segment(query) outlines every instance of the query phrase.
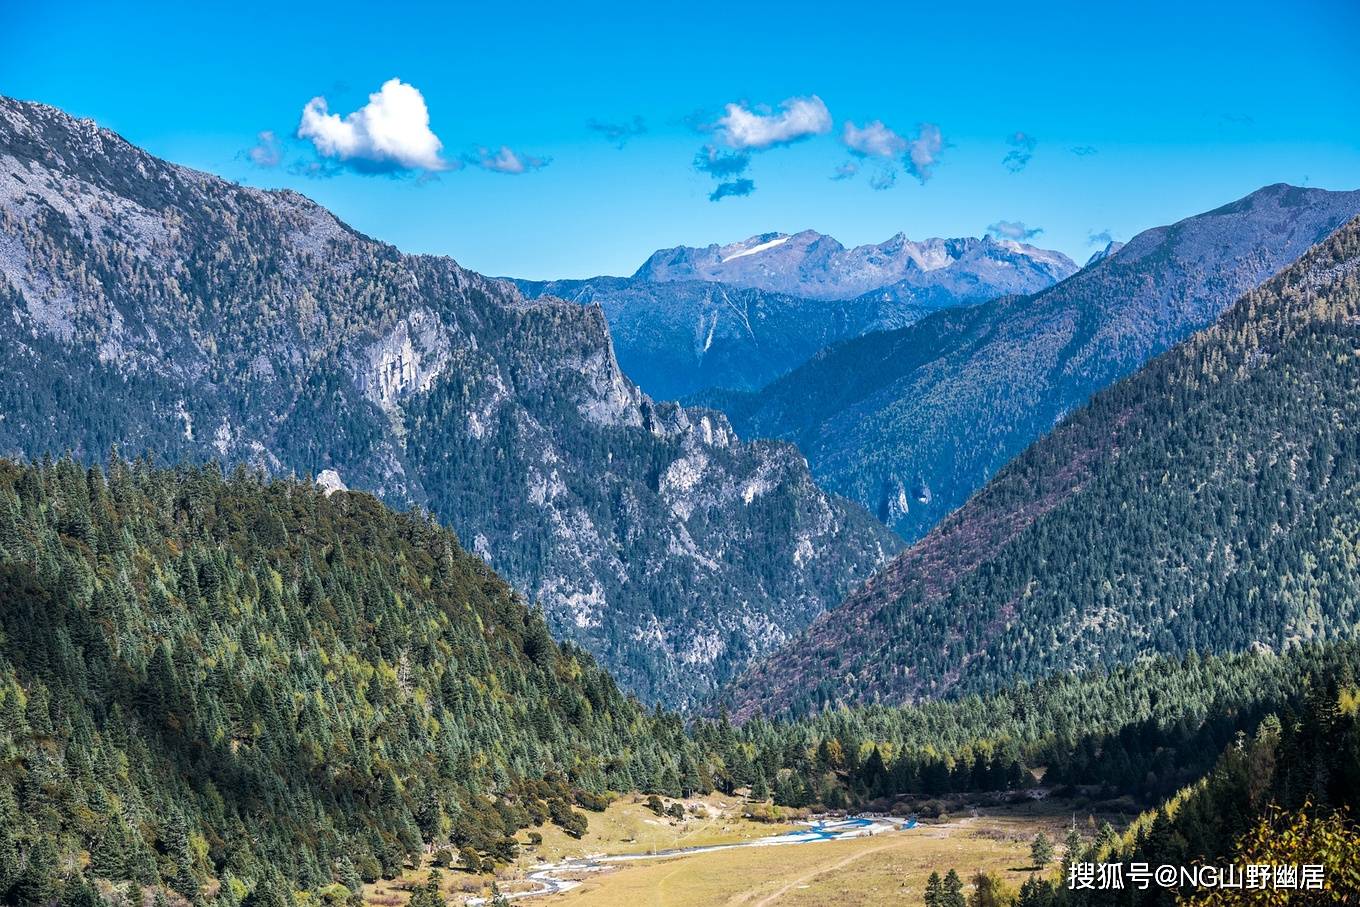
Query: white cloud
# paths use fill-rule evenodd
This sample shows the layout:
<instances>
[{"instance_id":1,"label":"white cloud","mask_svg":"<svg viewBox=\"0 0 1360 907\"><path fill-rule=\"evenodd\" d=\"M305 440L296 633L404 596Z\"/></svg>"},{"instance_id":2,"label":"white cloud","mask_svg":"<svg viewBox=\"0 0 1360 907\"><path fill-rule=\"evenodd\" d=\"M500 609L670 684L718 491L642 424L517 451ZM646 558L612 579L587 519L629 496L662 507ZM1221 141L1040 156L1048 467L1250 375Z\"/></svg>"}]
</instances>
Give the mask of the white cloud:
<instances>
[{"instance_id":1,"label":"white cloud","mask_svg":"<svg viewBox=\"0 0 1360 907\"><path fill-rule=\"evenodd\" d=\"M841 140L852 153L865 157L877 157L887 159L895 159L905 154L909 146L908 141L881 122L876 120L866 124L863 128L858 127L852 122L846 121Z\"/></svg>"},{"instance_id":2,"label":"white cloud","mask_svg":"<svg viewBox=\"0 0 1360 907\"><path fill-rule=\"evenodd\" d=\"M274 132L268 130L258 133L258 141L256 145L247 150L247 154L252 163L263 168L271 168L276 166L282 161L282 150Z\"/></svg>"},{"instance_id":3,"label":"white cloud","mask_svg":"<svg viewBox=\"0 0 1360 907\"><path fill-rule=\"evenodd\" d=\"M725 144L734 149L763 149L796 141L809 136L826 134L832 129L832 119L826 106L818 96L790 98L782 102L778 112L759 112L735 103L726 105L726 112L715 124Z\"/></svg>"},{"instance_id":4,"label":"white cloud","mask_svg":"<svg viewBox=\"0 0 1360 907\"><path fill-rule=\"evenodd\" d=\"M465 157L468 163L490 171L508 174L521 174L544 167L549 163L549 159L519 154L507 146L502 145L499 149L480 148L476 154Z\"/></svg>"},{"instance_id":5,"label":"white cloud","mask_svg":"<svg viewBox=\"0 0 1360 907\"><path fill-rule=\"evenodd\" d=\"M899 162L923 184L930 179L945 143L938 126L928 123L919 124L915 138L909 138L898 133L879 120L873 120L860 127L850 120L845 123L841 138L842 142L852 155L864 159L877 161L877 171L870 177L870 186L880 190L890 188L896 180L895 163ZM843 168L846 176L853 175L854 171Z\"/></svg>"},{"instance_id":6,"label":"white cloud","mask_svg":"<svg viewBox=\"0 0 1360 907\"><path fill-rule=\"evenodd\" d=\"M372 172L388 172L396 170L422 170L431 172L447 169L449 165L441 156L442 143L429 127L429 113L423 96L416 88L393 78L384 83L379 91L370 95L367 105L343 117L329 112L325 97L315 97L305 106L297 131L297 137L310 140L320 155L342 161L357 169Z\"/></svg>"},{"instance_id":7,"label":"white cloud","mask_svg":"<svg viewBox=\"0 0 1360 907\"><path fill-rule=\"evenodd\" d=\"M1031 239L1043 233L1043 228L1029 228L1025 223L1018 221L1008 221L1002 220L988 226L988 232L996 238L1017 241L1022 241Z\"/></svg>"},{"instance_id":8,"label":"white cloud","mask_svg":"<svg viewBox=\"0 0 1360 907\"><path fill-rule=\"evenodd\" d=\"M909 171L923 183L933 176L933 167L937 163L944 144L941 132L937 124L923 123L918 126L918 135L909 142L907 167Z\"/></svg>"}]
</instances>

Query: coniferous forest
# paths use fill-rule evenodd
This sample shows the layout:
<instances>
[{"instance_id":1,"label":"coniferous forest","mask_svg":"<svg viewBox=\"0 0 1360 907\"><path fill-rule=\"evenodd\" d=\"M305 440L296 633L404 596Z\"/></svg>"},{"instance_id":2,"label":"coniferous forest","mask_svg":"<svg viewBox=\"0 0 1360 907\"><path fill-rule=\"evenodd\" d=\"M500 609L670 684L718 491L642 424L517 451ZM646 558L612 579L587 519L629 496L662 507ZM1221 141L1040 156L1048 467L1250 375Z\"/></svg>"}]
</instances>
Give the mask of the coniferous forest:
<instances>
[{"instance_id":1,"label":"coniferous forest","mask_svg":"<svg viewBox=\"0 0 1360 907\"><path fill-rule=\"evenodd\" d=\"M612 796L631 790L681 796L714 789L814 809L929 808L928 800L953 794L1003 795L1038 783L1152 809L1175 795L1183 805L1170 819L1164 809L1126 847L1156 848L1165 824L1180 822L1178 853L1211 857L1230 852L1254 822L1278 821L1276 806L1322 822L1328 806L1354 803L1360 779L1355 687L1360 649L1345 643L1288 653L1163 660L911 707L842 709L794 722L696 720L641 707L578 649L553 642L541 618L449 533L421 515L398 515L368 496L209 467L168 470L114 456L104 471L68 460L0 468L0 900L21 903L89 903L100 883L126 893L144 886L214 903L290 903L299 891L348 901L364 881L396 875L430 846L457 850L465 866L490 867L515 857L520 829L548 820L577 835Z\"/></svg>"},{"instance_id":2,"label":"coniferous forest","mask_svg":"<svg viewBox=\"0 0 1360 907\"><path fill-rule=\"evenodd\" d=\"M396 515L366 495L325 495L309 483L267 483L243 472L226 479L215 468L167 471L114 459L105 475L65 461L37 467L0 466L0 841L0 900L44 904L52 894L71 899L81 876L166 885L190 897L214 879L224 902L393 874L427 842L453 842L493 861L506 859L514 831L549 814L567 824L582 821L573 807L607 790L657 786L677 774L686 746L679 721L645 712L581 651L554 643L541 618L447 532L422 517ZM89 864L73 872L73 855L85 853Z\"/></svg>"}]
</instances>

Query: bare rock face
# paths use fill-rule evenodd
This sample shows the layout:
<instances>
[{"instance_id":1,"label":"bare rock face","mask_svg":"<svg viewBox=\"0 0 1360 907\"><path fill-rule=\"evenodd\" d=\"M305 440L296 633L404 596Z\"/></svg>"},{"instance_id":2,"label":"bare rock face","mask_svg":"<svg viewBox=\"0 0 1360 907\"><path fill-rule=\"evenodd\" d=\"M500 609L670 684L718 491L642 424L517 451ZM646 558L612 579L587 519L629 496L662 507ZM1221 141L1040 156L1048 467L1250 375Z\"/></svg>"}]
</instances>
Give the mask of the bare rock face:
<instances>
[{"instance_id":1,"label":"bare rock face","mask_svg":"<svg viewBox=\"0 0 1360 907\"><path fill-rule=\"evenodd\" d=\"M326 469L317 475L316 480L316 484L322 488L324 493L327 497L338 492L349 490L335 469Z\"/></svg>"},{"instance_id":2,"label":"bare rock face","mask_svg":"<svg viewBox=\"0 0 1360 907\"><path fill-rule=\"evenodd\" d=\"M796 450L784 443L739 441L722 415L654 402L620 371L600 308L550 300L529 302L511 285L470 272L446 258L409 255L357 233L299 194L250 189L158 160L95 125L44 106L0 98L0 454L35 458L68 450L85 460L101 460L112 447L170 462L223 461L278 473L317 474L328 487L367 490L396 505L425 506L544 610L557 633L583 643L643 698L683 706L810 621L901 545L858 506L820 491Z\"/></svg>"}]
</instances>

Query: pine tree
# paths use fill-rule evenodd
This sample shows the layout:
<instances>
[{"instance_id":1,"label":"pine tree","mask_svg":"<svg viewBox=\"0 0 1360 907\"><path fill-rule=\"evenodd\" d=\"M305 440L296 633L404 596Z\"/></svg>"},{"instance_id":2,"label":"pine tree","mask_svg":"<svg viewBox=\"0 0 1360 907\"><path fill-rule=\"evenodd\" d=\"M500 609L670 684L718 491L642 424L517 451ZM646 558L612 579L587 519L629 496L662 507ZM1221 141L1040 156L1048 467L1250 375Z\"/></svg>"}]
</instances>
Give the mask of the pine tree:
<instances>
[{"instance_id":1,"label":"pine tree","mask_svg":"<svg viewBox=\"0 0 1360 907\"><path fill-rule=\"evenodd\" d=\"M416 888L408 902L408 907L444 907L444 900L441 890L442 877L438 869L430 871L424 884Z\"/></svg>"},{"instance_id":2,"label":"pine tree","mask_svg":"<svg viewBox=\"0 0 1360 907\"><path fill-rule=\"evenodd\" d=\"M939 907L967 907L964 891L964 885L956 870L951 868L945 876L941 886L941 891L938 901Z\"/></svg>"},{"instance_id":3,"label":"pine tree","mask_svg":"<svg viewBox=\"0 0 1360 907\"><path fill-rule=\"evenodd\" d=\"M767 801L770 797L770 792L764 771L759 765L755 770L755 778L751 786L750 796L753 801L760 802Z\"/></svg>"},{"instance_id":4,"label":"pine tree","mask_svg":"<svg viewBox=\"0 0 1360 907\"><path fill-rule=\"evenodd\" d=\"M1033 865L1041 869L1047 866L1052 860L1054 856L1054 848L1047 836L1042 831L1037 833L1031 845L1031 857Z\"/></svg>"},{"instance_id":5,"label":"pine tree","mask_svg":"<svg viewBox=\"0 0 1360 907\"><path fill-rule=\"evenodd\" d=\"M27 858L12 888L12 892L19 903L36 904L46 904L55 892L54 882L57 876L58 866L58 854L55 842L46 834L41 834L28 849Z\"/></svg>"},{"instance_id":6,"label":"pine tree","mask_svg":"<svg viewBox=\"0 0 1360 907\"><path fill-rule=\"evenodd\" d=\"M1057 903L1058 893L1053 883L1049 880L1032 875L1021 887L1016 907L1054 907Z\"/></svg>"},{"instance_id":7,"label":"pine tree","mask_svg":"<svg viewBox=\"0 0 1360 907\"><path fill-rule=\"evenodd\" d=\"M1079 831L1074 823L1069 829L1064 841L1063 865L1065 870L1074 864L1080 861L1081 854L1083 847L1083 840Z\"/></svg>"},{"instance_id":8,"label":"pine tree","mask_svg":"<svg viewBox=\"0 0 1360 907\"><path fill-rule=\"evenodd\" d=\"M924 895L924 903L925 907L940 907L943 887L942 879L937 871L932 871L926 883Z\"/></svg>"}]
</instances>

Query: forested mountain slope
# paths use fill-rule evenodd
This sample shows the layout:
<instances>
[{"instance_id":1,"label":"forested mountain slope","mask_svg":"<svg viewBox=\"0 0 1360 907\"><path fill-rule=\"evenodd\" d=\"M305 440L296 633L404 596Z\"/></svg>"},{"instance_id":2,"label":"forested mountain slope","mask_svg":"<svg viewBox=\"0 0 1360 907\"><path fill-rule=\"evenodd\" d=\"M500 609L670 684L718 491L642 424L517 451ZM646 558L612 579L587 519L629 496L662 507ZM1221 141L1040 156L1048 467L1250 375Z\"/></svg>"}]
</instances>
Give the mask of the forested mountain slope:
<instances>
[{"instance_id":1,"label":"forested mountain slope","mask_svg":"<svg viewBox=\"0 0 1360 907\"><path fill-rule=\"evenodd\" d=\"M1149 653L1220 652L1258 647L1281 650L1301 642L1351 636L1360 617L1360 284L1360 221L1352 221L1263 287L1246 295L1215 324L1100 394L1010 464L965 506L795 641L740 680L733 691L741 715L765 709L816 708L841 700L894 702L995 687L1016 679L1129 661Z\"/></svg>"},{"instance_id":2,"label":"forested mountain slope","mask_svg":"<svg viewBox=\"0 0 1360 907\"><path fill-rule=\"evenodd\" d=\"M1022 449L1096 392L1215 319L1243 293L1259 285L1360 211L1360 192L1341 193L1274 185L1217 210L1145 232L1053 288L1031 296L1003 298L977 307L941 311L901 330L869 335L837 345L756 394L713 394L702 398L727 412L742 436L784 438L798 443L822 484L861 502L910 541L920 538Z\"/></svg>"},{"instance_id":3,"label":"forested mountain slope","mask_svg":"<svg viewBox=\"0 0 1360 907\"><path fill-rule=\"evenodd\" d=\"M371 497L241 473L227 480L213 467L167 471L115 459L107 475L64 460L41 468L0 461L0 902L79 903L68 886L80 875L169 886L188 897L213 880L232 893L216 902L291 903L291 891L393 874L425 844L451 841L502 861L515 849L505 839L555 800L559 816L580 792L656 785L676 776L687 749L679 721L652 718L579 648L555 645L541 617L447 531L421 518L394 514Z\"/></svg>"},{"instance_id":4,"label":"forested mountain slope","mask_svg":"<svg viewBox=\"0 0 1360 907\"><path fill-rule=\"evenodd\" d=\"M447 258L407 255L357 233L297 193L259 191L157 160L108 131L45 106L0 98L0 454L33 458L70 449L81 462L102 461L113 444L169 462L247 462L284 476L334 470L348 486L372 491L394 505L425 505L530 598L542 603L554 632L580 640L642 697L684 704L808 622L898 548L900 542L857 506L819 490L798 451L781 442L742 443L720 414L651 400L618 370L601 309L554 301L527 303L511 285L469 272Z\"/></svg>"},{"instance_id":5,"label":"forested mountain slope","mask_svg":"<svg viewBox=\"0 0 1360 907\"><path fill-rule=\"evenodd\" d=\"M742 783L752 783L752 772L773 780L791 772L776 794L777 802L863 805L879 798L928 798L945 794L1034 788L1037 773L1050 791L1069 785L1096 786L1108 797L1128 797L1151 806L1201 778L1241 732L1250 733L1264 717L1298 706L1303 698L1329 686L1353 684L1360 665L1360 646L1346 642L1299 647L1283 654L1254 652L1215 657L1151 658L1105 670L1052 675L987 694L932 700L906 706L870 705L829 710L790 721L756 718L741 724L735 737L753 744L757 753L750 767L721 744L721 722L697 725L694 735L704 751L723 755L718 761ZM1360 760L1349 769L1360 779Z\"/></svg>"}]
</instances>

